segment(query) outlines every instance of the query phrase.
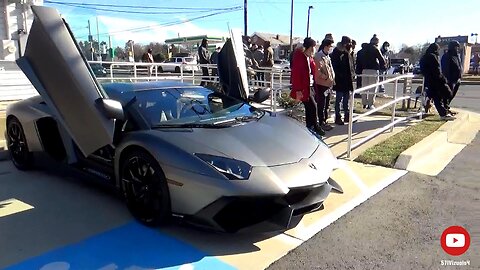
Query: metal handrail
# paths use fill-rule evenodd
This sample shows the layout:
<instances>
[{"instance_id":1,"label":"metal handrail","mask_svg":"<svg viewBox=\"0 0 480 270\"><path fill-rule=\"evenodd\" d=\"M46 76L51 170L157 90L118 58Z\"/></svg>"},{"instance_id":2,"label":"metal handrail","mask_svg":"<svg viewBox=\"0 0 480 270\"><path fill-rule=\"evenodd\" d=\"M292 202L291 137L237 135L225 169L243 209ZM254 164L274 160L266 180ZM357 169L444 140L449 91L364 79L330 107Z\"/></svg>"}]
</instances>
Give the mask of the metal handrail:
<instances>
[{"instance_id":1,"label":"metal handrail","mask_svg":"<svg viewBox=\"0 0 480 270\"><path fill-rule=\"evenodd\" d=\"M353 95L349 102L349 112L348 135L347 158L350 158L352 150L356 148L377 136L390 128L390 132L392 132L395 125L408 119L415 117L422 116L423 112L421 111L411 116L395 119L396 111L396 104L401 101L406 100L411 98L408 94L408 96L397 97L398 83L399 80L411 78L413 79L416 76L412 74L404 74L406 75L393 76L385 75L390 77L390 78L377 83L362 87L354 90L352 94ZM383 105L373 109L371 109L364 113L353 117L354 99L355 94L365 92L369 90L388 83L394 82L394 95L393 100ZM381 128L358 142L352 145L353 123L361 119L378 111L388 107L393 105L390 123ZM379 77L375 75L370 75L364 76L361 77ZM407 93L403 93L404 95Z\"/></svg>"}]
</instances>

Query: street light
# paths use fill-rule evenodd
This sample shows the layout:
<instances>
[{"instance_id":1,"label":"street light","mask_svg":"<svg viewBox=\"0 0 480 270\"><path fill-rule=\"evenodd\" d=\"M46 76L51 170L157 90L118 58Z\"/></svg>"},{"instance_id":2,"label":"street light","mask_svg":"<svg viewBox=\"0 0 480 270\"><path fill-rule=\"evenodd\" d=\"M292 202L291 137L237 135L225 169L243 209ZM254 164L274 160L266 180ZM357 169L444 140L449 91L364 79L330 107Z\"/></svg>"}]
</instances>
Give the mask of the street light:
<instances>
[{"instance_id":1,"label":"street light","mask_svg":"<svg viewBox=\"0 0 480 270\"><path fill-rule=\"evenodd\" d=\"M291 18L290 25L290 55L293 51L293 20L294 4L294 0L291 0L291 16L290 20Z\"/></svg>"},{"instance_id":2,"label":"street light","mask_svg":"<svg viewBox=\"0 0 480 270\"><path fill-rule=\"evenodd\" d=\"M475 44L477 44L477 41L478 33L472 33L471 35L472 37L475 36Z\"/></svg>"},{"instance_id":3,"label":"street light","mask_svg":"<svg viewBox=\"0 0 480 270\"><path fill-rule=\"evenodd\" d=\"M310 15L310 10L313 9L313 6L309 6L308 9L307 25L307 35L305 36L309 37L309 31Z\"/></svg>"}]
</instances>

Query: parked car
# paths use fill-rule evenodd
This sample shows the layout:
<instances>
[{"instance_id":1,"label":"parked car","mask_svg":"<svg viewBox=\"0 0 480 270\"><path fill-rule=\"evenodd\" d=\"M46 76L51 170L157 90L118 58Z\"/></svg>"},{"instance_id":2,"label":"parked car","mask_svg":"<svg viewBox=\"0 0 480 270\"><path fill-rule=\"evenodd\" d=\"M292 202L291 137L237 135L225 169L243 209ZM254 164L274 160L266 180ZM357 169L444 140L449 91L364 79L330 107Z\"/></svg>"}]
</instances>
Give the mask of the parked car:
<instances>
[{"instance_id":1,"label":"parked car","mask_svg":"<svg viewBox=\"0 0 480 270\"><path fill-rule=\"evenodd\" d=\"M105 67L103 67L103 65L99 63L91 63L89 64L92 70L96 77L106 77L107 75L107 71Z\"/></svg>"},{"instance_id":2,"label":"parked car","mask_svg":"<svg viewBox=\"0 0 480 270\"><path fill-rule=\"evenodd\" d=\"M323 209L323 203L332 189L342 192L341 188L329 176L337 165L337 160L328 147L318 136L287 115L276 115L248 104L246 76L242 49L233 46L241 44L241 33L227 40L219 55L219 74L222 87L222 93L198 86L172 81L133 83L111 83L100 85L87 65L68 27L55 9L41 6L31 6L35 16L24 55L16 61L40 95L11 104L6 111L7 126L6 137L12 162L20 170L32 168L37 154L48 155L109 184L123 196L132 215L148 226L164 224L174 217L200 226L228 232L235 232L240 230L281 231L295 226L304 214Z\"/></svg>"},{"instance_id":3,"label":"parked car","mask_svg":"<svg viewBox=\"0 0 480 270\"><path fill-rule=\"evenodd\" d=\"M277 72L290 72L290 63L288 60L284 59L280 59L278 60L274 60L273 70Z\"/></svg>"},{"instance_id":4,"label":"parked car","mask_svg":"<svg viewBox=\"0 0 480 270\"><path fill-rule=\"evenodd\" d=\"M181 66L183 66L183 71L191 72L194 71L196 72L201 70L200 69L198 65L197 67L197 62L195 58L192 56L187 56L183 57L173 57L169 59L164 62L158 67L158 71L161 72L173 72L180 73L181 69Z\"/></svg>"},{"instance_id":5,"label":"parked car","mask_svg":"<svg viewBox=\"0 0 480 270\"><path fill-rule=\"evenodd\" d=\"M410 62L408 58L394 58L390 59L390 64L393 69L394 67L393 74L398 73L402 74L406 73L411 72L412 68L410 64Z\"/></svg>"}]
</instances>

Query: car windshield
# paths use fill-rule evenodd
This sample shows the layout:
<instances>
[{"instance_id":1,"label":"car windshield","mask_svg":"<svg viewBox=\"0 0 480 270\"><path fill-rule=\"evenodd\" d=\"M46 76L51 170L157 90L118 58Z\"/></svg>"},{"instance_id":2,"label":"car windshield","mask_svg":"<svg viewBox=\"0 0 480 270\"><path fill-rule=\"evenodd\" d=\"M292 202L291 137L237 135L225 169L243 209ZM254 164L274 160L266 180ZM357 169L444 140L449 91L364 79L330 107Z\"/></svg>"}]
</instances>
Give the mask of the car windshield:
<instances>
[{"instance_id":1,"label":"car windshield","mask_svg":"<svg viewBox=\"0 0 480 270\"><path fill-rule=\"evenodd\" d=\"M218 125L226 126L251 119L258 119L263 116L264 112L253 107L244 102L210 90L202 87L176 87L178 88L154 89L144 90L135 92L136 100L135 104L145 119L150 122L152 127L166 127L187 126L191 125L196 127Z\"/></svg>"}]
</instances>

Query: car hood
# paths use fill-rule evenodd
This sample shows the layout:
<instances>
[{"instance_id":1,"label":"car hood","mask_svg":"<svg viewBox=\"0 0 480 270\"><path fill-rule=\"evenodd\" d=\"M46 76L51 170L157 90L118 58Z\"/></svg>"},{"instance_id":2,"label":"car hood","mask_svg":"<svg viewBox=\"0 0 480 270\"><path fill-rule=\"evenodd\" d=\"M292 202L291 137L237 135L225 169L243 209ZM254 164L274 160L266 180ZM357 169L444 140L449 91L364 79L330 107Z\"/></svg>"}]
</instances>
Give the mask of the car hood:
<instances>
[{"instance_id":1,"label":"car hood","mask_svg":"<svg viewBox=\"0 0 480 270\"><path fill-rule=\"evenodd\" d=\"M320 146L323 150L328 152L328 155L334 157L330 150L317 138L297 122L286 116L278 116L274 117L267 114L260 119L261 120L243 123L235 126L220 129L198 128L177 131L157 129L156 134L164 139L190 153L198 153L222 156L244 161L253 166L274 166L299 162L302 159L309 158Z\"/></svg>"}]
</instances>

